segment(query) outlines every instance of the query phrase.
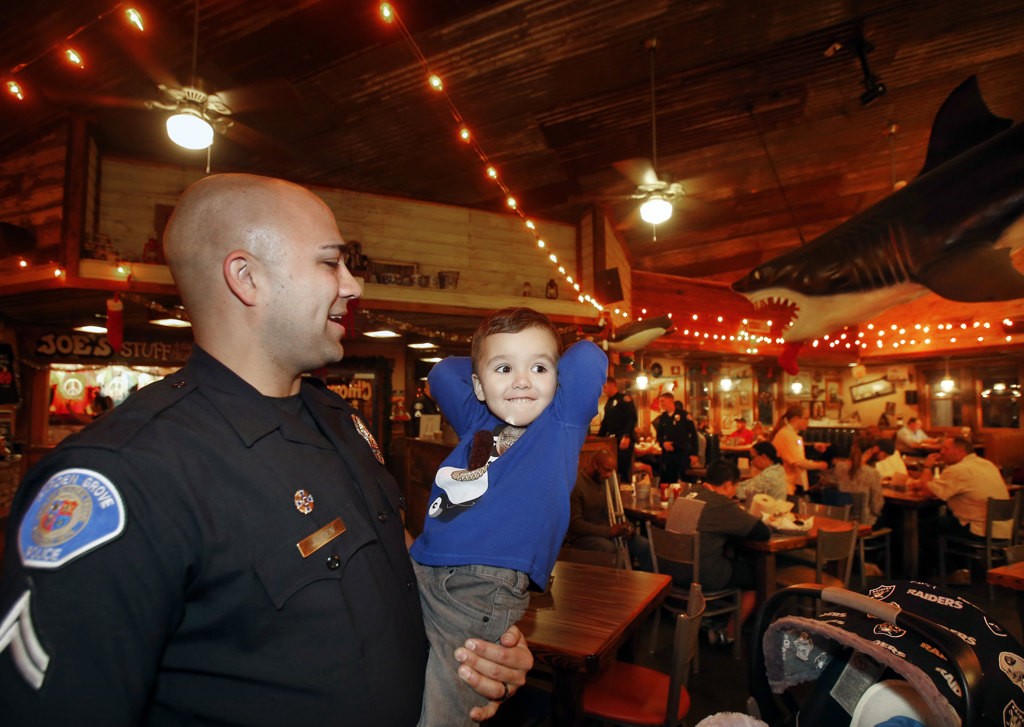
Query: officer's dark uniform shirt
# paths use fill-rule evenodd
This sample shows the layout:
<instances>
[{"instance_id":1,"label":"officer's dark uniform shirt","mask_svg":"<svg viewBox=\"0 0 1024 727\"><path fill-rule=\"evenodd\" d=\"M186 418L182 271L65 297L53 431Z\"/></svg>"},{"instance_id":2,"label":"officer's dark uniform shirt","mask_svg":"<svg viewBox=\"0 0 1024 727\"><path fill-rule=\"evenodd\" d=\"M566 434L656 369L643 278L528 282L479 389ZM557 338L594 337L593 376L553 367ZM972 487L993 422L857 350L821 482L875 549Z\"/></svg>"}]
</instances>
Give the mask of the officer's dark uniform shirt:
<instances>
[{"instance_id":1,"label":"officer's dark uniform shirt","mask_svg":"<svg viewBox=\"0 0 1024 727\"><path fill-rule=\"evenodd\" d=\"M697 454L698 449L697 434L695 425L685 410L677 404L673 412L664 412L655 419L655 426L656 438L660 446L669 441L673 443L673 453L680 458L687 458L691 455Z\"/></svg>"},{"instance_id":2,"label":"officer's dark uniform shirt","mask_svg":"<svg viewBox=\"0 0 1024 727\"><path fill-rule=\"evenodd\" d=\"M0 598L0 622L11 623L12 643L0 652L0 713L4 724L159 725L199 724L280 725L415 725L419 716L427 649L414 574L405 548L398 487L375 453L378 449L353 408L318 382L304 381L294 415L257 391L196 346L186 368L141 390L95 425L70 438L29 473L16 498L10 523ZM89 529L106 521L113 537L88 546ZM84 509L96 520L68 539L72 528L81 527ZM123 530L117 535L109 521L123 511ZM83 552L68 557L67 551L84 544ZM307 557L296 546L305 540Z\"/></svg>"},{"instance_id":3,"label":"officer's dark uniform shirt","mask_svg":"<svg viewBox=\"0 0 1024 727\"><path fill-rule=\"evenodd\" d=\"M625 436L630 441L627 450L619 449L617 453L617 470L621 481L626 482L630 481L633 454L635 446L635 431L638 420L637 410L631 396L623 392L619 392L606 399L603 418L599 428L598 436L604 436L615 435L617 445Z\"/></svg>"}]
</instances>

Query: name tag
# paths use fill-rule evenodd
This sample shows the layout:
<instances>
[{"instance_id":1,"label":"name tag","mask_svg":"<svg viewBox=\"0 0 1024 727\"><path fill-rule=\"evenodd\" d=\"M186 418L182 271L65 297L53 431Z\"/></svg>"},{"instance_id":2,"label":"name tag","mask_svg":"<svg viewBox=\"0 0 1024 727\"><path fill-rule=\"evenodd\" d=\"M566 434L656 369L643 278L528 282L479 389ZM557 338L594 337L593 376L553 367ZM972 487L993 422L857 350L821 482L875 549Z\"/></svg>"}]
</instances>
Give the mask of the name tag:
<instances>
[{"instance_id":1,"label":"name tag","mask_svg":"<svg viewBox=\"0 0 1024 727\"><path fill-rule=\"evenodd\" d=\"M338 517L309 536L298 542L296 545L303 558L305 558L312 554L345 532L346 527L340 517Z\"/></svg>"}]
</instances>

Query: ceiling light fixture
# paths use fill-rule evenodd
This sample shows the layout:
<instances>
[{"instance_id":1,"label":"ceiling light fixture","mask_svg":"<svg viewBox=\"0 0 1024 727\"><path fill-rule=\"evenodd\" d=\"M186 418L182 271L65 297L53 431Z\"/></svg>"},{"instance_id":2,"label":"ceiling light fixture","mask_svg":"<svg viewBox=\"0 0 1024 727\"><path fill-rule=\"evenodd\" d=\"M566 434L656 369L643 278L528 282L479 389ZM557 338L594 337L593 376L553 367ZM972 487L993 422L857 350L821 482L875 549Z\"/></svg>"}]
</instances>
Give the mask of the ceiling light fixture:
<instances>
[{"instance_id":1,"label":"ceiling light fixture","mask_svg":"<svg viewBox=\"0 0 1024 727\"><path fill-rule=\"evenodd\" d=\"M407 347L412 349L423 350L430 350L438 348L437 344L429 342L418 342L416 343L409 343Z\"/></svg>"},{"instance_id":2,"label":"ceiling light fixture","mask_svg":"<svg viewBox=\"0 0 1024 727\"><path fill-rule=\"evenodd\" d=\"M187 149L198 150L205 149L211 146L214 134L213 127L202 115L200 111L189 106L180 106L177 113L168 118L166 124L168 136L176 144Z\"/></svg>"},{"instance_id":3,"label":"ceiling light fixture","mask_svg":"<svg viewBox=\"0 0 1024 727\"><path fill-rule=\"evenodd\" d=\"M368 337L382 339L398 338L402 334L386 329L380 329L382 330L364 332L364 335Z\"/></svg>"},{"instance_id":4,"label":"ceiling light fixture","mask_svg":"<svg viewBox=\"0 0 1024 727\"><path fill-rule=\"evenodd\" d=\"M671 218L673 210L672 204L665 199L663 195L657 192L653 192L642 204L640 208L640 216L646 222L653 225L661 224Z\"/></svg>"},{"instance_id":5,"label":"ceiling light fixture","mask_svg":"<svg viewBox=\"0 0 1024 727\"><path fill-rule=\"evenodd\" d=\"M165 327L180 328L191 327L191 323L184 307L180 306L173 306L168 308L154 304L150 306L149 323Z\"/></svg>"}]
</instances>

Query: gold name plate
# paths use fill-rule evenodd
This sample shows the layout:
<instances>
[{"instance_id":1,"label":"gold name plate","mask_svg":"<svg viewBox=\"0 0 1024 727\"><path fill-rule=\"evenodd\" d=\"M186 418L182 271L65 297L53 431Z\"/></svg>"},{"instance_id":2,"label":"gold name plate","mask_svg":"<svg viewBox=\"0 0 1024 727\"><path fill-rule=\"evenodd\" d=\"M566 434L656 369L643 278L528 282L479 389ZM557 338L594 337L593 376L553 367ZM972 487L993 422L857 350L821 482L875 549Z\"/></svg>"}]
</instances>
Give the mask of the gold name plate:
<instances>
[{"instance_id":1,"label":"gold name plate","mask_svg":"<svg viewBox=\"0 0 1024 727\"><path fill-rule=\"evenodd\" d=\"M306 558L345 532L346 527L340 517L338 517L306 538L295 544L303 558Z\"/></svg>"}]
</instances>

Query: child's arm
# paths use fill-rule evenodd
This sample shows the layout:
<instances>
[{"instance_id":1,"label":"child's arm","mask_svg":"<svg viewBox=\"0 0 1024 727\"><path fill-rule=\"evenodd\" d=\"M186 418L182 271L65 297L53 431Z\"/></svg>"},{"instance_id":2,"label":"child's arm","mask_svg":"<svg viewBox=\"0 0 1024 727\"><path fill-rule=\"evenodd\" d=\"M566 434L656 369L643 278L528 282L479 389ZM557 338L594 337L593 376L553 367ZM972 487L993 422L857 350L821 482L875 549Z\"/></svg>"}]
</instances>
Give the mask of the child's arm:
<instances>
[{"instance_id":1,"label":"child's arm","mask_svg":"<svg viewBox=\"0 0 1024 727\"><path fill-rule=\"evenodd\" d=\"M431 369L428 378L431 394L446 418L461 438L471 431L479 427L474 427L478 420L485 405L476 398L472 384L472 369L471 360L467 357L450 357L439 362Z\"/></svg>"},{"instance_id":2,"label":"child's arm","mask_svg":"<svg viewBox=\"0 0 1024 727\"><path fill-rule=\"evenodd\" d=\"M603 386L606 380L608 364L607 355L591 341L581 340L569 347L560 359L558 367L558 396L562 401L562 410L567 421L587 426L597 412L597 404Z\"/></svg>"}]
</instances>

